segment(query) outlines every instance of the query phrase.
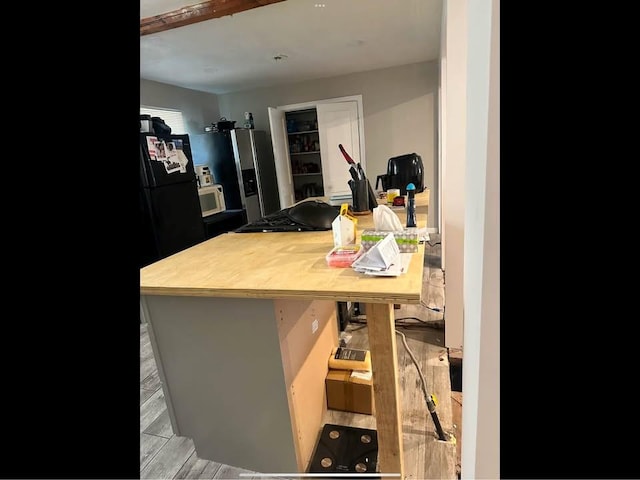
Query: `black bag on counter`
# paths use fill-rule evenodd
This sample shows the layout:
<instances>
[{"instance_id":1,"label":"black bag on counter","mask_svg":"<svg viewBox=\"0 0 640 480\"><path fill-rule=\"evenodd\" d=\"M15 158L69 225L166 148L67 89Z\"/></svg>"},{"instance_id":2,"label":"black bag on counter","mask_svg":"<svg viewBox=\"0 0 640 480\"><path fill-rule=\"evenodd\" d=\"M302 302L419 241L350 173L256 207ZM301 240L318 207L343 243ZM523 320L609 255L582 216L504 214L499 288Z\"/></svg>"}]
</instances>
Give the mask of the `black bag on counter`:
<instances>
[{"instance_id":1,"label":"black bag on counter","mask_svg":"<svg viewBox=\"0 0 640 480\"><path fill-rule=\"evenodd\" d=\"M157 137L162 138L168 139L171 134L171 127L167 125L163 119L159 117L151 117L153 131Z\"/></svg>"},{"instance_id":2,"label":"black bag on counter","mask_svg":"<svg viewBox=\"0 0 640 480\"><path fill-rule=\"evenodd\" d=\"M231 130L235 128L235 121L230 121L225 118L226 117L221 117L219 121L216 124L217 130L220 131L224 131Z\"/></svg>"}]
</instances>

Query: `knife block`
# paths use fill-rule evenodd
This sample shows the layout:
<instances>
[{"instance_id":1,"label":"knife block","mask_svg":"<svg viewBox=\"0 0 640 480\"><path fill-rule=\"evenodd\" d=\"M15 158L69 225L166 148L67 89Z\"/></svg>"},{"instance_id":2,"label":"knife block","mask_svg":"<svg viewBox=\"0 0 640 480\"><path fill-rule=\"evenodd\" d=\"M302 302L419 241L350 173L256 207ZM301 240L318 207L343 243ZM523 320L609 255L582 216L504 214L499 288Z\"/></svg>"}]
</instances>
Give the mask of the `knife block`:
<instances>
[{"instance_id":1,"label":"knife block","mask_svg":"<svg viewBox=\"0 0 640 480\"><path fill-rule=\"evenodd\" d=\"M370 211L369 204L369 185L367 179L360 179L355 181L351 184L352 194L353 213L367 213Z\"/></svg>"}]
</instances>

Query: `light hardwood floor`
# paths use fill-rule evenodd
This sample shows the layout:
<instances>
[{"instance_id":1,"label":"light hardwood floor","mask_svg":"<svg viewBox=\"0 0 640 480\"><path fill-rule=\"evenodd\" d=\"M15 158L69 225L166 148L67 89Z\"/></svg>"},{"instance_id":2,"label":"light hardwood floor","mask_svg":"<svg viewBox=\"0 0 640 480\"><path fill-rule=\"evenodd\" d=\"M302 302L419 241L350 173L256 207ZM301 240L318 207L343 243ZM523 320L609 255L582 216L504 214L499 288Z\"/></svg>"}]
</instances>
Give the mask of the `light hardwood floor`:
<instances>
[{"instance_id":1,"label":"light hardwood floor","mask_svg":"<svg viewBox=\"0 0 640 480\"><path fill-rule=\"evenodd\" d=\"M243 469L198 458L191 439L173 435L146 326L142 324L140 328L140 479L217 479L262 478L266 477L239 477L240 473L255 473ZM454 442L440 442L423 397L418 373L399 336L397 336L398 363L400 370L400 387L402 392L403 436L406 479L456 479L459 463ZM444 430L460 439L460 425L454 425L452 418L452 398L447 351L444 347L443 314L431 310L422 305L403 305L394 311L397 323L414 322L416 327L397 327L405 335L409 346L419 362L428 387L428 392L438 398L437 413ZM440 245L426 245L423 300L428 307L443 308L443 273L440 267ZM324 422L365 428L376 428L374 416L329 410ZM352 334L348 345L354 348L369 348L366 324L351 323L345 332ZM416 317L428 324L413 320L400 320L409 317ZM366 315L355 320L366 322ZM439 241L432 235L431 243Z\"/></svg>"}]
</instances>

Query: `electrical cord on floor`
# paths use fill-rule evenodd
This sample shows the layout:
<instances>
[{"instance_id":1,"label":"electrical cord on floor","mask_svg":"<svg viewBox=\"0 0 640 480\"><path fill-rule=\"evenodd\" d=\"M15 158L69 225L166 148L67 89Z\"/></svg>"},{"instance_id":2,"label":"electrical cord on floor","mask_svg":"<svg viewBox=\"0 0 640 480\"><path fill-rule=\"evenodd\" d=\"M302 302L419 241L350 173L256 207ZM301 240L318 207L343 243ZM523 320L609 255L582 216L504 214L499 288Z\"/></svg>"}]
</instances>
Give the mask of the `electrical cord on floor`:
<instances>
[{"instance_id":1,"label":"electrical cord on floor","mask_svg":"<svg viewBox=\"0 0 640 480\"><path fill-rule=\"evenodd\" d=\"M427 324L430 323L425 320L421 319L417 317L400 317L395 319L396 324L398 324L398 322L402 322L406 320L415 320L418 322Z\"/></svg>"},{"instance_id":2,"label":"electrical cord on floor","mask_svg":"<svg viewBox=\"0 0 640 480\"><path fill-rule=\"evenodd\" d=\"M425 241L429 246L434 247L441 244L441 242L437 242L433 243L433 244L427 241Z\"/></svg>"},{"instance_id":3,"label":"electrical cord on floor","mask_svg":"<svg viewBox=\"0 0 640 480\"><path fill-rule=\"evenodd\" d=\"M413 353L409 347L404 334L398 330L395 330L396 334L400 335L404 346L415 366L419 375L421 382L423 394L429 411L434 422L436 430L441 441L448 441L441 425L435 409L435 403L432 396L428 394L428 392L425 378L419 365Z\"/></svg>"},{"instance_id":4,"label":"electrical cord on floor","mask_svg":"<svg viewBox=\"0 0 640 480\"><path fill-rule=\"evenodd\" d=\"M367 327L367 323L365 322L356 322L352 321L348 323L356 323L361 324L361 325L355 328L350 329L350 331L356 331Z\"/></svg>"},{"instance_id":5,"label":"electrical cord on floor","mask_svg":"<svg viewBox=\"0 0 640 480\"><path fill-rule=\"evenodd\" d=\"M436 322L442 322L442 320L431 321L427 321L416 317L401 317L395 319L395 326L405 328L429 328L442 329L442 325L435 325ZM351 329L351 331L359 330L366 327L367 323L366 318L363 322L363 320L350 319L349 324L356 324L361 326ZM407 320L414 320L417 322L407 322Z\"/></svg>"},{"instance_id":6,"label":"electrical cord on floor","mask_svg":"<svg viewBox=\"0 0 640 480\"><path fill-rule=\"evenodd\" d=\"M433 328L440 329L444 328L441 325L442 320L428 321L421 319L417 317L401 317L395 319L395 325L400 327L409 328ZM407 320L414 320L418 323L411 322L407 322Z\"/></svg>"},{"instance_id":7,"label":"electrical cord on floor","mask_svg":"<svg viewBox=\"0 0 640 480\"><path fill-rule=\"evenodd\" d=\"M421 301L421 306L422 306L432 311L440 313L444 313L444 308L432 307L429 306L425 303Z\"/></svg>"},{"instance_id":8,"label":"electrical cord on floor","mask_svg":"<svg viewBox=\"0 0 640 480\"><path fill-rule=\"evenodd\" d=\"M407 343L405 335L395 328L395 333L401 336L402 342L413 363L417 370L421 383L423 393L427 406L434 422L439 439L443 441L447 441L447 438L443 430L435 409L436 405L433 396L429 395L428 392L425 378L416 358ZM409 320L416 320L420 323L428 324L424 326L430 327L429 323L431 323L416 317L404 317L396 319L395 323L397 327L404 327L406 328L411 326L415 327L421 325L401 322ZM351 331L358 330L367 327L367 322L365 321L351 319L349 323L352 324L361 324L356 328L349 329ZM397 323L399 319L401 323Z\"/></svg>"}]
</instances>

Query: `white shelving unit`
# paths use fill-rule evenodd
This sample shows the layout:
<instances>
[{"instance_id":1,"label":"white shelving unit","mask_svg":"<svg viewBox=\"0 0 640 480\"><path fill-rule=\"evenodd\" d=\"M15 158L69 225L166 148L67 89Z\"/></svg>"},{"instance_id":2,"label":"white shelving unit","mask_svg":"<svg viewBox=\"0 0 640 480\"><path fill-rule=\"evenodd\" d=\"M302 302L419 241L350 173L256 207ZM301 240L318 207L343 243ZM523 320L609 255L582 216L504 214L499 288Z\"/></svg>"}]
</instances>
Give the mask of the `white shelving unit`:
<instances>
[{"instance_id":1,"label":"white shelving unit","mask_svg":"<svg viewBox=\"0 0 640 480\"><path fill-rule=\"evenodd\" d=\"M324 192L321 154L317 115L316 109L308 109L299 111L287 112L285 115L288 145L295 201L299 201L309 197L323 196Z\"/></svg>"}]
</instances>

